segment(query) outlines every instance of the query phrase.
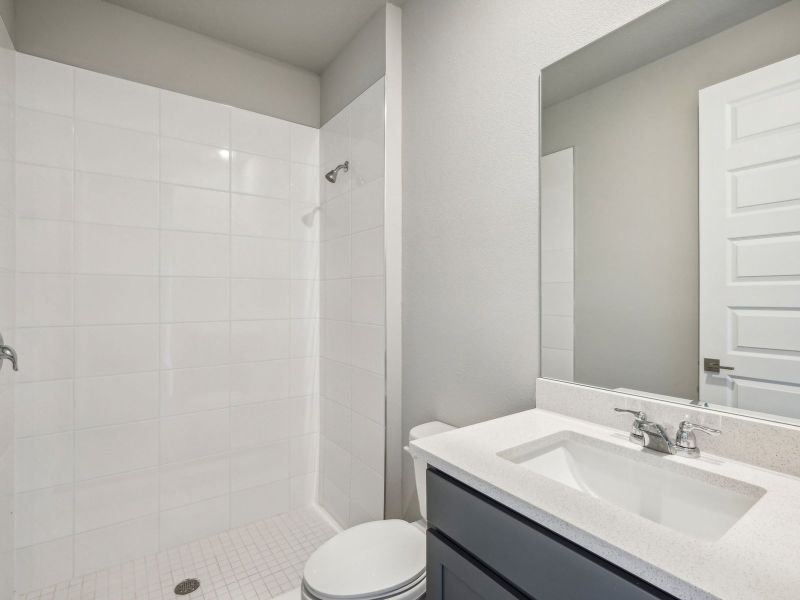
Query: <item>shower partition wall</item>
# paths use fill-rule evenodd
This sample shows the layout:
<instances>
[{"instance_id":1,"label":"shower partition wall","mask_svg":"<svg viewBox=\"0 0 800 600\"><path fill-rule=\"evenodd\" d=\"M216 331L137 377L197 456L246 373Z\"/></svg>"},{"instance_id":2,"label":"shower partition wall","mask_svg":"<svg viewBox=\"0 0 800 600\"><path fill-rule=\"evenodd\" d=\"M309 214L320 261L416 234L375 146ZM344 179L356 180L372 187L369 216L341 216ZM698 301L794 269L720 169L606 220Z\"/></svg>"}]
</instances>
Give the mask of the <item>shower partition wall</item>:
<instances>
[{"instance_id":1,"label":"shower partition wall","mask_svg":"<svg viewBox=\"0 0 800 600\"><path fill-rule=\"evenodd\" d=\"M321 128L322 173L349 161L349 170L339 170L335 183L322 181L321 271L321 372L320 503L344 527L384 517L385 444L385 321L384 198L384 142L385 86L383 77Z\"/></svg>"},{"instance_id":2,"label":"shower partition wall","mask_svg":"<svg viewBox=\"0 0 800 600\"><path fill-rule=\"evenodd\" d=\"M6 344L13 346L15 342L15 206L14 183L14 97L15 63L14 55L8 35L0 19L0 331ZM13 597L14 533L13 513L14 497L14 415L15 379L11 364L7 361L0 361L0 455L0 599L7 600Z\"/></svg>"},{"instance_id":3,"label":"shower partition wall","mask_svg":"<svg viewBox=\"0 0 800 600\"><path fill-rule=\"evenodd\" d=\"M20 54L17 61L16 185L17 348L22 366L16 378L16 589L22 593L311 503L315 498L318 450L319 130ZM5 510L10 492L8 368L0 372L0 448L0 496ZM369 329L354 334L356 364L381 372L372 353L381 333ZM0 263L1 326L9 328L10 273L15 265ZM3 108L0 134L8 131L8 68L3 54L0 75ZM0 239L8 246L9 206L5 193L0 204ZM354 143L352 163L370 166L361 176L377 179L369 156ZM6 512L2 513L2 569L11 565ZM359 244L379 244L377 229L360 233ZM2 183L7 185L8 146L3 139ZM370 276L378 269L370 259L354 271ZM352 120L363 132L367 122ZM358 316L358 324L376 319Z\"/></svg>"}]
</instances>

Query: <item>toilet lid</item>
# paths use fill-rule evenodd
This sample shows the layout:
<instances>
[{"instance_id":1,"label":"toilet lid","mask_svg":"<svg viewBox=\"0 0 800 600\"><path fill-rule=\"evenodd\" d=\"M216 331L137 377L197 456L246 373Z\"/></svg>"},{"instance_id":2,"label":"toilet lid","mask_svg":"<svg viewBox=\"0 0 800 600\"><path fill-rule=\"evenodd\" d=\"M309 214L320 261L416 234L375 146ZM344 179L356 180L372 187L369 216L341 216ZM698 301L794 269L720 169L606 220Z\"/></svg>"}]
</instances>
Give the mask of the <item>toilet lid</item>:
<instances>
[{"instance_id":1,"label":"toilet lid","mask_svg":"<svg viewBox=\"0 0 800 600\"><path fill-rule=\"evenodd\" d=\"M307 561L304 571L304 583L314 595L331 599L354 599L380 596L408 585L421 577L425 569L425 536L418 528L402 520L387 520L361 524L338 534L318 548Z\"/></svg>"}]
</instances>

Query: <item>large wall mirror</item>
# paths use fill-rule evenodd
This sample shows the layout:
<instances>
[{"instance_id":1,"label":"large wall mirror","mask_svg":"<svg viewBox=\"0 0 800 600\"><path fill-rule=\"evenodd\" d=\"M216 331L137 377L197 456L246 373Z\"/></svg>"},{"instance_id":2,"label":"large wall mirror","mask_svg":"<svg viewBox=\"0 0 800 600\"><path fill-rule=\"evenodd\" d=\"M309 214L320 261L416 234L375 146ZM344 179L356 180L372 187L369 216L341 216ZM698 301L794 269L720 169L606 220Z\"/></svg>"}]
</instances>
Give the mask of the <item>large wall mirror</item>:
<instances>
[{"instance_id":1,"label":"large wall mirror","mask_svg":"<svg viewBox=\"0 0 800 600\"><path fill-rule=\"evenodd\" d=\"M542 74L541 249L541 376L792 423L800 425L800 0L674 0L545 69Z\"/></svg>"}]
</instances>

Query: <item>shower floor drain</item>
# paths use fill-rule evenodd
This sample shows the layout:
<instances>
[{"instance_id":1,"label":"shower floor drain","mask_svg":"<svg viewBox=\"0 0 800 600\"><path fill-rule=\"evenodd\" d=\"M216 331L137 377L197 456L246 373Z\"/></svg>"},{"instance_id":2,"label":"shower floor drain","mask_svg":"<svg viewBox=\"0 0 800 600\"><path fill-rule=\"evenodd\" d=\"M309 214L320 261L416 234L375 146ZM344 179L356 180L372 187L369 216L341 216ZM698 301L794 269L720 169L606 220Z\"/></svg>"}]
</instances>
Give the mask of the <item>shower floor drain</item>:
<instances>
[{"instance_id":1,"label":"shower floor drain","mask_svg":"<svg viewBox=\"0 0 800 600\"><path fill-rule=\"evenodd\" d=\"M175 587L174 591L176 595L187 595L197 590L200 586L200 582L198 579L190 578L182 581Z\"/></svg>"}]
</instances>

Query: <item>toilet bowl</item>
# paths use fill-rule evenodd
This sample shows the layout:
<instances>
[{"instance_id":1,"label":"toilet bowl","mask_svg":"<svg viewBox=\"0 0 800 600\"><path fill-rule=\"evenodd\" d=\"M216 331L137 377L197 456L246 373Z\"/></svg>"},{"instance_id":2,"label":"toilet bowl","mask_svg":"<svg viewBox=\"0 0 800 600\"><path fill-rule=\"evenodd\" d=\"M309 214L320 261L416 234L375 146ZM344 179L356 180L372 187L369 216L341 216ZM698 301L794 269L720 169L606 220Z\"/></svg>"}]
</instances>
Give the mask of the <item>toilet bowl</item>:
<instances>
[{"instance_id":1,"label":"toilet bowl","mask_svg":"<svg viewBox=\"0 0 800 600\"><path fill-rule=\"evenodd\" d=\"M425 472L428 464L423 460L414 459L415 478L423 526L400 520L387 520L370 522L355 526L334 536L314 552L305 565L302 586L295 598L306 600L418 600L424 597L426 588L425 574L426 560L424 522L427 516L426 503ZM413 440L452 430L452 426L436 421L413 427L408 436Z\"/></svg>"}]
</instances>

